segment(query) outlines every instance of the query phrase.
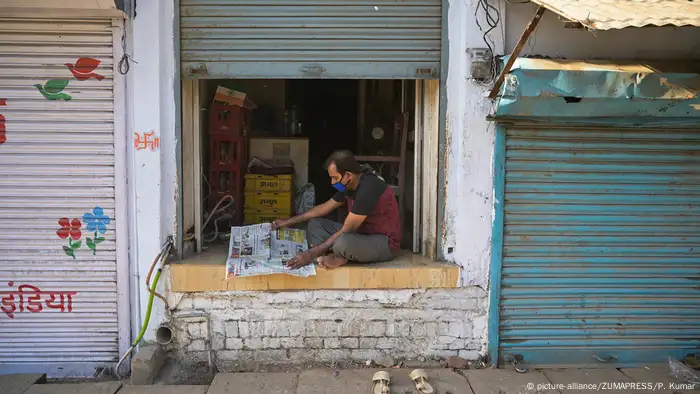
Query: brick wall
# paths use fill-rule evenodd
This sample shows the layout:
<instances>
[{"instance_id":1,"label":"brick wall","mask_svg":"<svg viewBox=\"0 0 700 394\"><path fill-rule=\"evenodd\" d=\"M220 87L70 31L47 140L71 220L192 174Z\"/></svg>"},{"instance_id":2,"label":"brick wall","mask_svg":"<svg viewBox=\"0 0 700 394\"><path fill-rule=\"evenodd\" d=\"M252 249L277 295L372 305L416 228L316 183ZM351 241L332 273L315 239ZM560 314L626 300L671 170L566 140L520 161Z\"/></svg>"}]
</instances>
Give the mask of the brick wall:
<instances>
[{"instance_id":1,"label":"brick wall","mask_svg":"<svg viewBox=\"0 0 700 394\"><path fill-rule=\"evenodd\" d=\"M325 362L362 361L391 357L398 359L434 359L457 355L467 359L476 359L485 343L487 320L487 305L486 292L476 287L440 290L387 290L268 292L233 292L169 294L176 306L173 316L192 311L206 311L210 317L212 347L219 370L226 370L230 363L259 363L290 364L310 362ZM175 338L169 349L172 356L187 361L198 361L207 359L207 319L174 317L171 322Z\"/></svg>"}]
</instances>

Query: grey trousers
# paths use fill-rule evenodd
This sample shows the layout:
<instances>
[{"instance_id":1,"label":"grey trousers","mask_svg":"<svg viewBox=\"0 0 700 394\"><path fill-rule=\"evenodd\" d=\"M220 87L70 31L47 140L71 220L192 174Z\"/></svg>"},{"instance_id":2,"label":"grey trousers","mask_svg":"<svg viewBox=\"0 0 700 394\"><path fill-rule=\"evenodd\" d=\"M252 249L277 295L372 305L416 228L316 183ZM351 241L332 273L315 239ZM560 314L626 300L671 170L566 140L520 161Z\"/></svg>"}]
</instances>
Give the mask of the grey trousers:
<instances>
[{"instance_id":1,"label":"grey trousers","mask_svg":"<svg viewBox=\"0 0 700 394\"><path fill-rule=\"evenodd\" d=\"M369 234L343 233L333 244L331 250L336 256L342 257L354 262L366 263L387 261L393 259L394 255L389 246L388 237L378 234ZM307 232L307 236L308 240L312 246L316 246L328 240L331 236L342 228L342 224L328 219L319 218L315 218L308 221Z\"/></svg>"}]
</instances>

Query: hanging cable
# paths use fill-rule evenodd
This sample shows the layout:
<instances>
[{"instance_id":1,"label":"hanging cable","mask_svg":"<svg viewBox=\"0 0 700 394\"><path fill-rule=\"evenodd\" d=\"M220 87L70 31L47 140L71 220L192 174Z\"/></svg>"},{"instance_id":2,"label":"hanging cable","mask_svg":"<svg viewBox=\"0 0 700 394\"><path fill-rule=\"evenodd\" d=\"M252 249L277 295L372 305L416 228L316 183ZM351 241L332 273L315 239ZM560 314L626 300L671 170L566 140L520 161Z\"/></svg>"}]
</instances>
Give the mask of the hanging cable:
<instances>
[{"instance_id":1,"label":"hanging cable","mask_svg":"<svg viewBox=\"0 0 700 394\"><path fill-rule=\"evenodd\" d=\"M169 308L169 304L165 297L151 288L150 280L153 272L158 262L160 262L160 266L158 267L158 271L160 272L170 252L174 246L174 244L172 236L168 236L168 238L166 242L154 260L150 268L146 278L146 287L152 295L157 297L163 301L167 311Z\"/></svg>"},{"instance_id":2,"label":"hanging cable","mask_svg":"<svg viewBox=\"0 0 700 394\"><path fill-rule=\"evenodd\" d=\"M126 75L130 71L131 67L131 62L138 64L127 52L127 30L125 26L121 39L122 56L117 65L117 71L122 75ZM128 20L132 21L132 24L136 14L135 10L136 2L135 0L131 1L127 0L126 4L128 8L127 13Z\"/></svg>"},{"instance_id":3,"label":"hanging cable","mask_svg":"<svg viewBox=\"0 0 700 394\"><path fill-rule=\"evenodd\" d=\"M207 216L202 228L205 229L210 222L214 219L214 234L211 238L207 239L203 239L204 242L211 242L215 241L218 237L219 233L218 228L218 221L221 220L228 219L233 217L232 213L226 211L234 204L234 199L232 195L227 195L222 197L212 210ZM228 203L222 206L221 206L226 200Z\"/></svg>"},{"instance_id":4,"label":"hanging cable","mask_svg":"<svg viewBox=\"0 0 700 394\"><path fill-rule=\"evenodd\" d=\"M501 21L501 17L499 9L495 6L489 3L489 0L478 0L474 14L477 26L483 34L483 40L491 54L491 78L486 81L474 81L483 85L491 85L495 79L498 72L498 68L493 40L489 35L492 31L496 29ZM483 11L484 17L484 24L480 23L479 11Z\"/></svg>"}]
</instances>

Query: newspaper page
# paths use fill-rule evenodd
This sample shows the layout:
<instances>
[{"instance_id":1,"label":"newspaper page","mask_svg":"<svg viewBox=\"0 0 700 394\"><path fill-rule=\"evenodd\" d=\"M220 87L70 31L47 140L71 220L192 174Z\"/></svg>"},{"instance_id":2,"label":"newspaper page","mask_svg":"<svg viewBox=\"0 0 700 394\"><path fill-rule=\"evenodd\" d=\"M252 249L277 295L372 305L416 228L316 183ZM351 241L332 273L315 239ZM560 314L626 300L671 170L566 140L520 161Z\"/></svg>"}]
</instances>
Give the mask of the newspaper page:
<instances>
[{"instance_id":1,"label":"newspaper page","mask_svg":"<svg viewBox=\"0 0 700 394\"><path fill-rule=\"evenodd\" d=\"M305 231L295 229L271 230L271 224L260 224L248 226L236 227L231 228L231 237L226 267L226 278L285 273L290 275L306 277L316 275L315 266L312 264L298 269L292 270L285 266L285 262L299 253L307 250L307 245Z\"/></svg>"},{"instance_id":2,"label":"newspaper page","mask_svg":"<svg viewBox=\"0 0 700 394\"><path fill-rule=\"evenodd\" d=\"M315 264L310 264L300 268L293 270L288 269L284 264L290 259L308 249L307 244L306 234L304 230L294 229L280 229L272 232L271 237L271 255L270 262L276 264L280 264L287 274L305 277L316 275Z\"/></svg>"},{"instance_id":3,"label":"newspaper page","mask_svg":"<svg viewBox=\"0 0 700 394\"><path fill-rule=\"evenodd\" d=\"M238 227L232 227L231 232L229 254L230 258L244 258L267 259L270 257L270 245L271 240L270 238L271 224L261 224Z\"/></svg>"}]
</instances>

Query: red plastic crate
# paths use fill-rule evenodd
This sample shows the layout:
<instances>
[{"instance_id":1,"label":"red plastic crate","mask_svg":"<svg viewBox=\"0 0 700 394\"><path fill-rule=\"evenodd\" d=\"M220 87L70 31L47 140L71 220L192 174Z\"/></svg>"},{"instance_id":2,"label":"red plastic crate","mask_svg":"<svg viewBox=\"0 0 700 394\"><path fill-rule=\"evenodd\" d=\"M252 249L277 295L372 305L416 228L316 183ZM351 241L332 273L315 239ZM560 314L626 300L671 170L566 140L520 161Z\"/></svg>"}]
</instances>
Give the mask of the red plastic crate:
<instances>
[{"instance_id":1,"label":"red plastic crate","mask_svg":"<svg viewBox=\"0 0 700 394\"><path fill-rule=\"evenodd\" d=\"M222 169L241 170L246 168L248 157L248 141L242 138L213 135L210 139L209 161L210 169Z\"/></svg>"},{"instance_id":2,"label":"red plastic crate","mask_svg":"<svg viewBox=\"0 0 700 394\"><path fill-rule=\"evenodd\" d=\"M252 114L251 110L237 106L229 106L217 103L213 103L210 108L209 129L209 135L222 135L241 138L248 137L252 120Z\"/></svg>"}]
</instances>

